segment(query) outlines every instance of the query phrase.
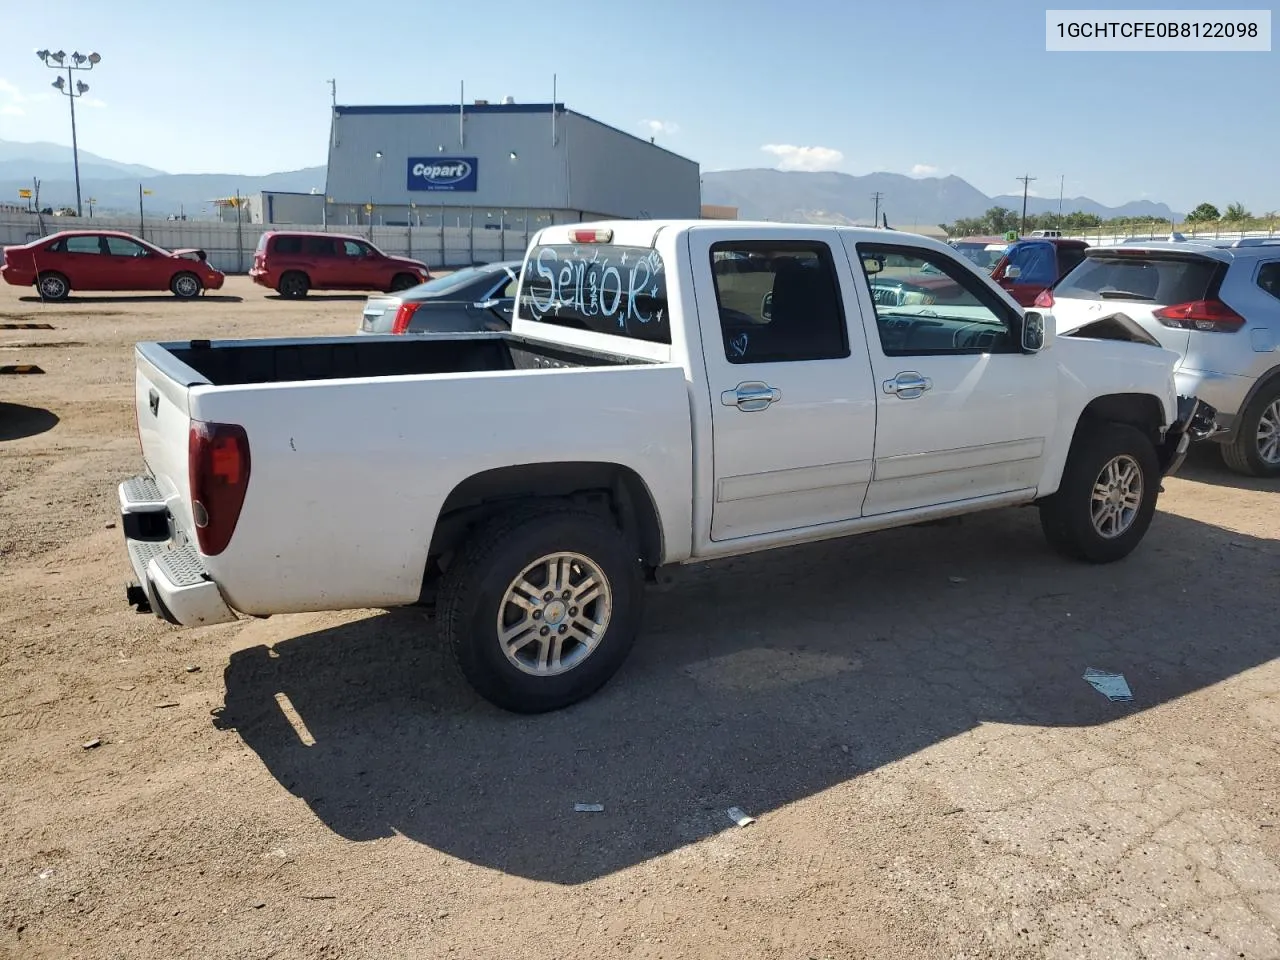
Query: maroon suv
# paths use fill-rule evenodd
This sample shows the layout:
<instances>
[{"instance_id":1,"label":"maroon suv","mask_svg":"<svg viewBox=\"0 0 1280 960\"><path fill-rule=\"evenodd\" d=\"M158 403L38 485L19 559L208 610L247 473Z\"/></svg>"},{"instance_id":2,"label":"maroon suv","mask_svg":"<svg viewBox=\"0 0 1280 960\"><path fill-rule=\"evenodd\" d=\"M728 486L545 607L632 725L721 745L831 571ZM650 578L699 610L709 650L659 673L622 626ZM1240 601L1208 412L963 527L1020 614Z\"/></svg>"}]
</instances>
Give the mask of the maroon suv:
<instances>
[{"instance_id":1,"label":"maroon suv","mask_svg":"<svg viewBox=\"0 0 1280 960\"><path fill-rule=\"evenodd\" d=\"M284 298L303 298L310 290L401 291L430 280L431 275L426 265L420 261L386 255L367 240L354 236L321 232L267 231L260 239L249 274L255 283L275 290Z\"/></svg>"}]
</instances>

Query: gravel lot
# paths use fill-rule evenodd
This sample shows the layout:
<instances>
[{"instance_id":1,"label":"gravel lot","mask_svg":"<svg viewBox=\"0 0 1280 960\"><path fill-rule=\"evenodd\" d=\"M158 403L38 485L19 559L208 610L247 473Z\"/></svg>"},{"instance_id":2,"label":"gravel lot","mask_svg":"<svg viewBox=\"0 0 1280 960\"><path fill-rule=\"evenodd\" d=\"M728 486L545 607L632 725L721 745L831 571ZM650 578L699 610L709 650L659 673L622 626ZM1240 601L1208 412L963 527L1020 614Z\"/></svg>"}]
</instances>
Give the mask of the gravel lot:
<instances>
[{"instance_id":1,"label":"gravel lot","mask_svg":"<svg viewBox=\"0 0 1280 960\"><path fill-rule=\"evenodd\" d=\"M115 483L141 469L132 409L133 342L148 339L352 332L362 297L318 297L282 303L235 277L219 295L184 305L168 297L89 297L45 307L11 287L0 288L0 323L51 322L53 330L0 330L0 363L38 362L44 376L0 376L0 955L25 958L759 957L764 958L1278 958L1280 946L1280 486L1235 478L1204 450L1167 487L1146 542L1129 560L1106 569L1071 565L1047 551L1033 510L1002 511L948 527L911 529L725 562L684 573L651 593L643 637L618 678L588 703L535 719L506 715L477 700L433 643L422 611L297 615L203 629L175 629L124 605L128 566L116 524ZM1124 672L1135 694L1132 703L1110 703L1080 677L1087 667ZM740 829L725 814L734 805L758 819ZM574 813L575 802L603 803L600 813Z\"/></svg>"}]
</instances>

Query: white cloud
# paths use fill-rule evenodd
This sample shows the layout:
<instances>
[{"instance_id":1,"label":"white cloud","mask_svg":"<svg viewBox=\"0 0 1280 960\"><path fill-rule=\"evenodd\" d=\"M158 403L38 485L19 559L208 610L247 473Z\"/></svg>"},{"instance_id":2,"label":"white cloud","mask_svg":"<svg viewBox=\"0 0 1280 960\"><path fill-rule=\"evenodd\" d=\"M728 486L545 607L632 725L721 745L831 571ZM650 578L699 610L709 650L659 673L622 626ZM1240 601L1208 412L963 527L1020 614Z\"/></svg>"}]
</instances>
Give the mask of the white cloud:
<instances>
[{"instance_id":1,"label":"white cloud","mask_svg":"<svg viewBox=\"0 0 1280 960\"><path fill-rule=\"evenodd\" d=\"M778 169L785 171L799 171L812 172L836 169L844 159L844 155L838 150L820 146L798 146L787 144L765 144L761 149L779 158Z\"/></svg>"},{"instance_id":2,"label":"white cloud","mask_svg":"<svg viewBox=\"0 0 1280 960\"><path fill-rule=\"evenodd\" d=\"M917 163L912 167L910 172L912 176L919 177L929 177L937 175L939 168L933 165L924 163Z\"/></svg>"},{"instance_id":3,"label":"white cloud","mask_svg":"<svg viewBox=\"0 0 1280 960\"><path fill-rule=\"evenodd\" d=\"M22 108L14 104L4 104L0 106L0 115L11 116L24 116L25 112Z\"/></svg>"},{"instance_id":4,"label":"white cloud","mask_svg":"<svg viewBox=\"0 0 1280 960\"><path fill-rule=\"evenodd\" d=\"M81 102L84 106L94 108L103 108L107 106L106 102L97 98L90 98L86 97L81 100Z\"/></svg>"},{"instance_id":5,"label":"white cloud","mask_svg":"<svg viewBox=\"0 0 1280 960\"><path fill-rule=\"evenodd\" d=\"M648 129L650 135L655 136L660 134L667 135L673 135L679 132L679 127L675 122L651 119L641 121L641 125Z\"/></svg>"}]
</instances>

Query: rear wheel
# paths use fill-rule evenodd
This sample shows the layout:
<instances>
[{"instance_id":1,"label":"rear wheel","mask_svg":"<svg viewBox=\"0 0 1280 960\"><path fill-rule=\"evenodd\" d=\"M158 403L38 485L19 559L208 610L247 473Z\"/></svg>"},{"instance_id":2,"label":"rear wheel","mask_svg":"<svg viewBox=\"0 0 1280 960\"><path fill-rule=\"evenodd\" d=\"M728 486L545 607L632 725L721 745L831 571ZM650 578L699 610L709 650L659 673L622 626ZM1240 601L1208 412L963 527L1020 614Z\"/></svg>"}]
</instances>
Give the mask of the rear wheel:
<instances>
[{"instance_id":1,"label":"rear wheel","mask_svg":"<svg viewBox=\"0 0 1280 960\"><path fill-rule=\"evenodd\" d=\"M310 287L309 278L301 272L291 271L282 276L277 286L278 293L283 297L289 299L301 298L306 296Z\"/></svg>"},{"instance_id":2,"label":"rear wheel","mask_svg":"<svg viewBox=\"0 0 1280 960\"><path fill-rule=\"evenodd\" d=\"M1222 446L1222 458L1231 470L1244 475L1262 477L1280 477L1280 378L1258 392L1240 416L1240 421L1233 441Z\"/></svg>"},{"instance_id":3,"label":"rear wheel","mask_svg":"<svg viewBox=\"0 0 1280 960\"><path fill-rule=\"evenodd\" d=\"M41 273L37 279L37 288L42 298L46 300L58 301L66 299L70 292L70 284L66 277L56 272Z\"/></svg>"},{"instance_id":4,"label":"rear wheel","mask_svg":"<svg viewBox=\"0 0 1280 960\"><path fill-rule=\"evenodd\" d=\"M418 278L410 274L397 274L393 279L391 283L391 292L397 292L405 290L418 285L419 281Z\"/></svg>"},{"instance_id":5,"label":"rear wheel","mask_svg":"<svg viewBox=\"0 0 1280 960\"><path fill-rule=\"evenodd\" d=\"M639 552L607 517L566 505L546 504L516 510L496 518L475 531L445 572L438 596L438 622L442 638L451 648L462 673L481 696L498 706L521 714L556 710L588 697L608 681L624 662L638 629L643 593Z\"/></svg>"},{"instance_id":6,"label":"rear wheel","mask_svg":"<svg viewBox=\"0 0 1280 960\"><path fill-rule=\"evenodd\" d=\"M170 286L171 292L180 299L191 299L197 297L203 289L203 285L197 276L189 272L182 272L177 274L172 278Z\"/></svg>"},{"instance_id":7,"label":"rear wheel","mask_svg":"<svg viewBox=\"0 0 1280 960\"><path fill-rule=\"evenodd\" d=\"M1058 491L1039 504L1042 529L1052 546L1067 557L1092 563L1110 563L1124 558L1136 548L1150 524L1156 507L1160 478L1158 458L1150 439L1132 426L1114 423L1103 423L1082 427L1073 442Z\"/></svg>"}]
</instances>

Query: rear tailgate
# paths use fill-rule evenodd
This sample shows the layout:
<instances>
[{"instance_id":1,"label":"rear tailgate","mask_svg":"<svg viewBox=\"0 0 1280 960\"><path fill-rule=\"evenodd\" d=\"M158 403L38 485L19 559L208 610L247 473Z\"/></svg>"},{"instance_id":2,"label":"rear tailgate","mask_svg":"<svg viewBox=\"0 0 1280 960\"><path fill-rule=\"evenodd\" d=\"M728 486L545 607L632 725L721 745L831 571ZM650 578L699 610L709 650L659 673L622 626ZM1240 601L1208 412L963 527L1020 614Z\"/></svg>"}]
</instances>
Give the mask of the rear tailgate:
<instances>
[{"instance_id":1,"label":"rear tailgate","mask_svg":"<svg viewBox=\"0 0 1280 960\"><path fill-rule=\"evenodd\" d=\"M155 351L164 349L155 344L144 344L136 348L135 408L139 435L145 462L176 523L193 541L195 532L191 513L188 456L190 417L189 384L160 369ZM163 364L167 368L186 365L172 358Z\"/></svg>"},{"instance_id":2,"label":"rear tailgate","mask_svg":"<svg viewBox=\"0 0 1280 960\"><path fill-rule=\"evenodd\" d=\"M1084 260L1054 287L1052 312L1058 331L1067 332L1112 313L1123 313L1138 323L1166 348L1185 358L1191 331L1161 322L1155 312L1171 306L1204 300L1215 296L1226 266L1214 258L1192 252L1158 249L1126 248L1121 250L1090 249Z\"/></svg>"}]
</instances>

